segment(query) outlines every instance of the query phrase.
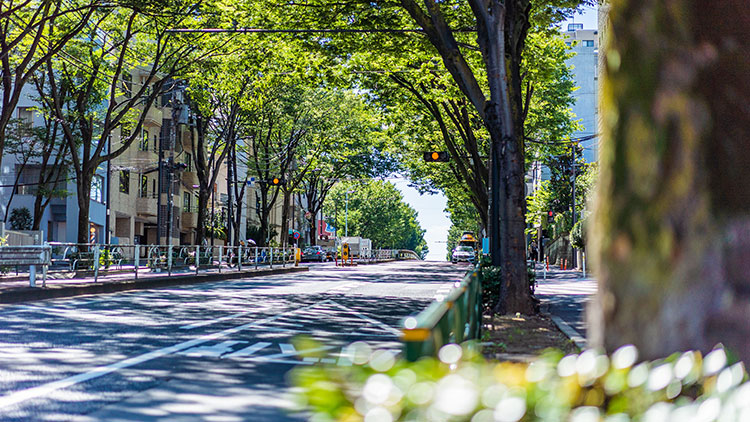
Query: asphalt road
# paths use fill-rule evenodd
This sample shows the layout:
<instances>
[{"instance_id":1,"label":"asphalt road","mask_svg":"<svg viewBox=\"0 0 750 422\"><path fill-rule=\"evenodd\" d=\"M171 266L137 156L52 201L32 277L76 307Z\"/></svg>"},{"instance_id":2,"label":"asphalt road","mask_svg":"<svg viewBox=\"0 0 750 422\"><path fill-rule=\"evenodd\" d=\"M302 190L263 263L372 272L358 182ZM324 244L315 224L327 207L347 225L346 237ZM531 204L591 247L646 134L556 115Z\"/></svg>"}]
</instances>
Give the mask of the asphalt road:
<instances>
[{"instance_id":1,"label":"asphalt road","mask_svg":"<svg viewBox=\"0 0 750 422\"><path fill-rule=\"evenodd\" d=\"M0 421L225 421L305 421L303 414L289 412L287 373L293 366L326 363L338 365L351 365L347 345L358 340L399 353L398 329L401 319L423 309L435 296L445 294L453 282L458 281L468 267L447 263L410 261L339 269L329 264L311 264L311 272L201 284L179 287L52 300L0 307ZM298 355L293 339L303 334L321 341L326 354L321 358L306 358Z\"/></svg>"}]
</instances>

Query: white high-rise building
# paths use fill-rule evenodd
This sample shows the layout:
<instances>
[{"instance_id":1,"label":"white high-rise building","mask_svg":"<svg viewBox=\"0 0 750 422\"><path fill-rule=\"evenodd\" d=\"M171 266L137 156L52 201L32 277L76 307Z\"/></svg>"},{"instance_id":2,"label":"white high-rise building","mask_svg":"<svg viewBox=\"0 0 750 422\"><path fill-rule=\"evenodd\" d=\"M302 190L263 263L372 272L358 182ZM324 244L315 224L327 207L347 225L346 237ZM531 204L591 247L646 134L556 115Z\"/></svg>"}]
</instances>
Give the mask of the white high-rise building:
<instances>
[{"instance_id":1,"label":"white high-rise building","mask_svg":"<svg viewBox=\"0 0 750 422\"><path fill-rule=\"evenodd\" d=\"M576 101L572 108L583 129L572 134L572 138L582 138L596 136L598 129L598 63L599 41L598 30L592 29L584 29L582 23L570 23L565 33L566 41L575 55L566 62L571 66L577 88L572 94ZM595 162L598 158L598 137L594 137L580 143L584 148L583 156L587 162Z\"/></svg>"}]
</instances>

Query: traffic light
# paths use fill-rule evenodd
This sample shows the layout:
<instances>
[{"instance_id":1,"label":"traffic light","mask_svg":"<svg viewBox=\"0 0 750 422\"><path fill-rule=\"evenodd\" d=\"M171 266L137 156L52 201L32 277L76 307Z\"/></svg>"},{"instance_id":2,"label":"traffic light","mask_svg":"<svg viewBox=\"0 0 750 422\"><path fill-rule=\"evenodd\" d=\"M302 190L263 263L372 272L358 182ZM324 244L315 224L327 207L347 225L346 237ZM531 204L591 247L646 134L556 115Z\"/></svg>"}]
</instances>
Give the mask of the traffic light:
<instances>
[{"instance_id":1,"label":"traffic light","mask_svg":"<svg viewBox=\"0 0 750 422\"><path fill-rule=\"evenodd\" d=\"M423 153L425 162L446 162L450 161L450 154L446 151L432 151Z\"/></svg>"},{"instance_id":2,"label":"traffic light","mask_svg":"<svg viewBox=\"0 0 750 422\"><path fill-rule=\"evenodd\" d=\"M547 214L547 220L548 224L550 224L554 223L554 219L555 213L552 211L548 211Z\"/></svg>"},{"instance_id":3,"label":"traffic light","mask_svg":"<svg viewBox=\"0 0 750 422\"><path fill-rule=\"evenodd\" d=\"M285 179L275 177L267 180L267 183L271 186L278 186L283 185L286 183Z\"/></svg>"}]
</instances>

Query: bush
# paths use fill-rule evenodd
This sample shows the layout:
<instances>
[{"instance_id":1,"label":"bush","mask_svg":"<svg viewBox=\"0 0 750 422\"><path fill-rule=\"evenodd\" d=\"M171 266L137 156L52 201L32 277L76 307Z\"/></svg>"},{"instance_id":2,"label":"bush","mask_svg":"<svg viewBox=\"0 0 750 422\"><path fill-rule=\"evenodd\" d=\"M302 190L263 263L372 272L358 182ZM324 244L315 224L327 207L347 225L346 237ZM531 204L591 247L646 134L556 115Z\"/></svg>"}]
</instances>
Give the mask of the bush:
<instances>
[{"instance_id":1,"label":"bush","mask_svg":"<svg viewBox=\"0 0 750 422\"><path fill-rule=\"evenodd\" d=\"M32 226L32 218L31 213L28 208L24 207L16 208L11 211L10 220L9 218L11 230L30 230Z\"/></svg>"},{"instance_id":2,"label":"bush","mask_svg":"<svg viewBox=\"0 0 750 422\"><path fill-rule=\"evenodd\" d=\"M548 351L531 364L485 361L474 349L453 344L444 346L439 353L439 359L425 358L413 363L395 359L391 351L374 351L362 342L349 346L341 356L351 356L354 366L321 366L299 367L292 372L292 381L298 389L297 400L300 407L311 411L313 421L494 421L523 422L604 421L608 422L641 421L744 421L750 410L750 385L743 364L727 365L727 356L721 347L704 356L699 352L676 353L665 359L637 364L637 352L634 346L624 346L609 357L590 349L580 354L564 356L560 351Z\"/></svg>"},{"instance_id":3,"label":"bush","mask_svg":"<svg viewBox=\"0 0 750 422\"><path fill-rule=\"evenodd\" d=\"M484 314L492 314L500 298L502 285L501 272L501 267L491 266L489 257L483 257L480 261L480 274L482 285L482 302ZM536 275L533 267L527 267L527 275L531 294L534 294L535 286L535 281Z\"/></svg>"},{"instance_id":4,"label":"bush","mask_svg":"<svg viewBox=\"0 0 750 422\"><path fill-rule=\"evenodd\" d=\"M585 248L586 240L586 229L585 231L586 220L584 219L576 222L571 231L569 239L572 246L576 248L583 249Z\"/></svg>"}]
</instances>

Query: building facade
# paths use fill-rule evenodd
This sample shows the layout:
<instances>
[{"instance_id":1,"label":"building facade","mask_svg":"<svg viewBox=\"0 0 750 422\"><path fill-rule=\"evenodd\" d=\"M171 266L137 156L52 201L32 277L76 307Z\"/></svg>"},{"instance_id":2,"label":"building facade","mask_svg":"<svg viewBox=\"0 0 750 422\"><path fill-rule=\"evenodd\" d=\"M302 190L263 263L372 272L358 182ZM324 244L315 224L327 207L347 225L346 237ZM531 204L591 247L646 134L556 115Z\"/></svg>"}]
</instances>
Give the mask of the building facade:
<instances>
[{"instance_id":1,"label":"building facade","mask_svg":"<svg viewBox=\"0 0 750 422\"><path fill-rule=\"evenodd\" d=\"M583 24L569 24L567 30L564 34L566 38L566 43L575 55L566 62L572 69L577 89L571 95L576 99L572 109L582 128L578 131L572 134L572 138L590 138L580 142L583 149L583 158L590 163L598 160L598 108L598 65L599 41L598 30L592 29L583 29Z\"/></svg>"}]
</instances>

